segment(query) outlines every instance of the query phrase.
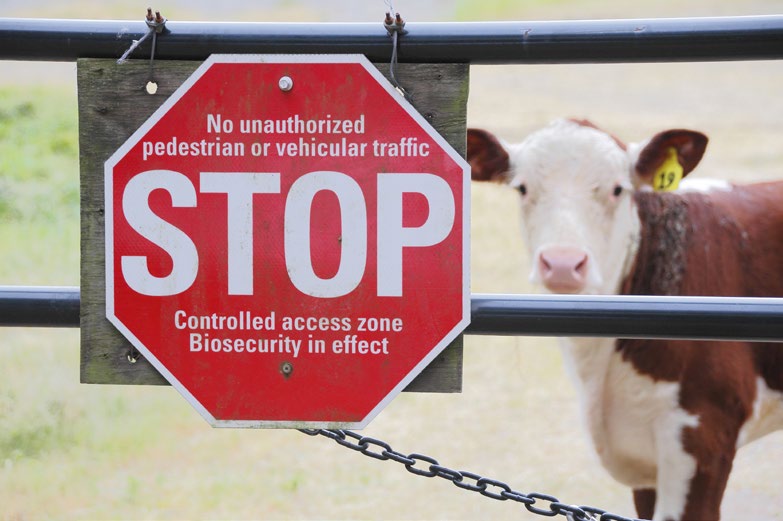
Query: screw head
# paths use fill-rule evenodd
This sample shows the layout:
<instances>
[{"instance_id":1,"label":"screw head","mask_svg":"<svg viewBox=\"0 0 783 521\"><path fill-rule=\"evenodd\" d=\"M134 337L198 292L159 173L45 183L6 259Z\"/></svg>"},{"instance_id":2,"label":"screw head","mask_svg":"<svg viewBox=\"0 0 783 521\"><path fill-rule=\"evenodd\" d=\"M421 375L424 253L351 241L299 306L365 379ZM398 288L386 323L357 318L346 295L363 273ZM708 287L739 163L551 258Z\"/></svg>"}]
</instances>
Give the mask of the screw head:
<instances>
[{"instance_id":1,"label":"screw head","mask_svg":"<svg viewBox=\"0 0 783 521\"><path fill-rule=\"evenodd\" d=\"M284 377L288 378L292 373L293 371L293 364L289 362L283 362L280 366L280 371Z\"/></svg>"},{"instance_id":2,"label":"screw head","mask_svg":"<svg viewBox=\"0 0 783 521\"><path fill-rule=\"evenodd\" d=\"M293 80L288 76L284 76L279 79L279 80L278 84L280 89L285 92L291 91L293 87Z\"/></svg>"}]
</instances>

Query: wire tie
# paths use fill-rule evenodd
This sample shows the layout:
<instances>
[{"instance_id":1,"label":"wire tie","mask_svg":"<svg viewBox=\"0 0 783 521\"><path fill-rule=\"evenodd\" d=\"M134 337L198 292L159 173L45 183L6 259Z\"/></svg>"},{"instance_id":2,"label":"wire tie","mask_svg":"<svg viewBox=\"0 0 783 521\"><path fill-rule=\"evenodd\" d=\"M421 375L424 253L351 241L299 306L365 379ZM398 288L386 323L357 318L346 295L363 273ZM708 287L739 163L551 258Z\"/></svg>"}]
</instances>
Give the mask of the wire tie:
<instances>
[{"instance_id":1,"label":"wire tie","mask_svg":"<svg viewBox=\"0 0 783 521\"><path fill-rule=\"evenodd\" d=\"M398 45L399 37L408 33L404 28L405 22L399 13L395 13L395 17L391 17L391 11L386 13L384 21L384 26L389 36L392 37L392 52L389 69L391 82L395 88L408 102L412 102L412 98L397 80L395 72L398 60ZM390 2L386 3L391 7Z\"/></svg>"},{"instance_id":2,"label":"wire tie","mask_svg":"<svg viewBox=\"0 0 783 521\"><path fill-rule=\"evenodd\" d=\"M167 19L161 15L159 11L155 11L154 16L151 8L148 7L145 19L148 30L139 40L133 40L131 45L117 61L117 65L125 63L134 50L152 35L152 45L150 59L150 66L149 81L153 82L153 65L156 48L157 35L164 31Z\"/></svg>"}]
</instances>

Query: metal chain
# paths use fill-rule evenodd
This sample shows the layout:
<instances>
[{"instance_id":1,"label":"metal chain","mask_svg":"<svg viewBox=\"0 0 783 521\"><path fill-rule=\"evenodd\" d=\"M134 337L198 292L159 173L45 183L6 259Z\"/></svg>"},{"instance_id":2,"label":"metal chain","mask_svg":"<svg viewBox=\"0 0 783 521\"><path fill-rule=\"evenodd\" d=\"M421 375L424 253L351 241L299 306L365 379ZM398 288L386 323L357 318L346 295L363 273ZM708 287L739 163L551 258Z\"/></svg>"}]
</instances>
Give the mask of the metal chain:
<instances>
[{"instance_id":1,"label":"metal chain","mask_svg":"<svg viewBox=\"0 0 783 521\"><path fill-rule=\"evenodd\" d=\"M414 453L406 455L395 450L387 443L381 440L364 436L348 430L312 429L301 429L300 431L310 436L324 436L343 446L375 459L383 461L391 460L401 464L412 474L429 478L438 477L449 481L459 488L478 493L486 497L501 501L510 500L522 504L531 513L547 517L564 516L570 521L640 521L610 513L594 507L569 505L561 502L554 496L534 492L526 494L514 490L505 483L466 471L458 471L441 465L433 458L425 455Z\"/></svg>"}]
</instances>

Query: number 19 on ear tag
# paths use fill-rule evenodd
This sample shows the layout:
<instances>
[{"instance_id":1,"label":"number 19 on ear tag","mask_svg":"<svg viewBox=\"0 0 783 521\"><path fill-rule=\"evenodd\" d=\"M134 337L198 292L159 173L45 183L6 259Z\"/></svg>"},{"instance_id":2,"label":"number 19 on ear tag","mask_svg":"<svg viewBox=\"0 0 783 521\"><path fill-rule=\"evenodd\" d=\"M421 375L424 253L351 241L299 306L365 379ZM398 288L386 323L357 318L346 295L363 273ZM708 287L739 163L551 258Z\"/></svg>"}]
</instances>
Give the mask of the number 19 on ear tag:
<instances>
[{"instance_id":1,"label":"number 19 on ear tag","mask_svg":"<svg viewBox=\"0 0 783 521\"><path fill-rule=\"evenodd\" d=\"M653 179L653 187L655 191L673 191L677 189L683 177L683 166L678 162L677 151L674 147L669 147L666 159L655 173Z\"/></svg>"}]
</instances>

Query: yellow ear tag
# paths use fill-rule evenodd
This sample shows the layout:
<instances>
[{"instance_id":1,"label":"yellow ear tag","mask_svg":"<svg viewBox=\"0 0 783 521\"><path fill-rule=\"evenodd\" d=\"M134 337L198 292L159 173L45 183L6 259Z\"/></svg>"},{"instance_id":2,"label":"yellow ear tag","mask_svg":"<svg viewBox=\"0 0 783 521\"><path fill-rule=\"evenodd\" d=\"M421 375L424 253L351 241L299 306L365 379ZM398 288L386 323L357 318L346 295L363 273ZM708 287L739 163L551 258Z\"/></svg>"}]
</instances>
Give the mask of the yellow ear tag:
<instances>
[{"instance_id":1,"label":"yellow ear tag","mask_svg":"<svg viewBox=\"0 0 783 521\"><path fill-rule=\"evenodd\" d=\"M668 149L668 156L666 159L655 173L653 179L653 187L655 191L673 191L677 189L683 177L683 166L678 162L677 151L673 146Z\"/></svg>"}]
</instances>

